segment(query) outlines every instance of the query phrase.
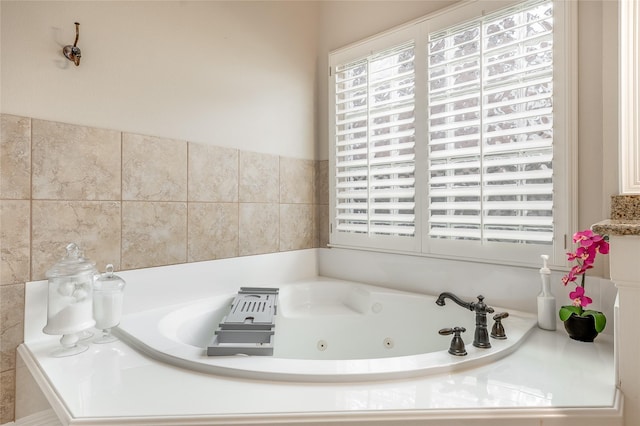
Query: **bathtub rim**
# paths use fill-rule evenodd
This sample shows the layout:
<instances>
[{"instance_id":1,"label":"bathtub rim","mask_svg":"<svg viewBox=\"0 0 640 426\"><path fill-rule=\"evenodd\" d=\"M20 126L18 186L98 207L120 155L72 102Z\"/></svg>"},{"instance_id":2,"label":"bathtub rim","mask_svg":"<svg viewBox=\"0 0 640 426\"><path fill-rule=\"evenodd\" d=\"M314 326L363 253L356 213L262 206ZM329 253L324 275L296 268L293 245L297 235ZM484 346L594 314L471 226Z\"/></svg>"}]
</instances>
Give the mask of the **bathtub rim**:
<instances>
[{"instance_id":1,"label":"bathtub rim","mask_svg":"<svg viewBox=\"0 0 640 426\"><path fill-rule=\"evenodd\" d=\"M209 357L202 355L203 349L173 341L157 331L151 339L141 339L120 327L113 328L113 333L129 346L161 362L203 373L248 379L269 380L288 382L335 383L346 382L360 382L405 379L451 372L486 364L511 354L521 346L536 325L536 318L533 314L508 309L510 316L509 321L519 323L518 327L509 326L507 333L509 338L505 340L491 339L492 349L480 349L467 344L468 356L458 357L448 354L446 350L424 354L368 359L334 360L317 360L280 358L257 356ZM149 330L165 316L191 305L203 304L203 299L135 313L127 317L148 323L136 323L132 328ZM313 279L305 279L290 283L283 283L283 287L301 285L320 285L324 282L361 286L378 291L427 297L435 300L435 296L400 290L353 281L318 276ZM228 292L210 296L210 299L229 299ZM503 309L495 306L496 311Z\"/></svg>"}]
</instances>

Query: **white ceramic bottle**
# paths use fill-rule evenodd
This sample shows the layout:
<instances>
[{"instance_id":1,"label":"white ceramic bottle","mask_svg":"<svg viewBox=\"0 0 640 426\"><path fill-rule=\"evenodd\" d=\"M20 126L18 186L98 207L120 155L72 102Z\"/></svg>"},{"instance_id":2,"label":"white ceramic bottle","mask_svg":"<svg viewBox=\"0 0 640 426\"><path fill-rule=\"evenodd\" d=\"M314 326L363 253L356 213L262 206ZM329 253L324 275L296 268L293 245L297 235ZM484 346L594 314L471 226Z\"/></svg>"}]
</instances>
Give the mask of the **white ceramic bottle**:
<instances>
[{"instance_id":1,"label":"white ceramic bottle","mask_svg":"<svg viewBox=\"0 0 640 426\"><path fill-rule=\"evenodd\" d=\"M543 262L543 266L540 270L542 285L541 293L537 296L538 318L538 327L545 330L556 330L556 303L555 298L551 292L550 287L550 278L551 272L547 265L549 257L548 255L541 255Z\"/></svg>"}]
</instances>

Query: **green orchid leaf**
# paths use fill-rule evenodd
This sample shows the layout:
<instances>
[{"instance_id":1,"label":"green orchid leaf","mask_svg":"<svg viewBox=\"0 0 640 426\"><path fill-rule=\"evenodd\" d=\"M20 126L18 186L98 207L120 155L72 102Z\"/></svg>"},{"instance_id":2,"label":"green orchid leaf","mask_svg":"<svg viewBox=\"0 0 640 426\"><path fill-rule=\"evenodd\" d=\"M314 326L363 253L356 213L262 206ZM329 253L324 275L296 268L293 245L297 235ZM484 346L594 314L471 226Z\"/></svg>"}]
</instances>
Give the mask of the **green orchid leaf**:
<instances>
[{"instance_id":1,"label":"green orchid leaf","mask_svg":"<svg viewBox=\"0 0 640 426\"><path fill-rule=\"evenodd\" d=\"M606 316L601 312L593 310L585 310L583 314L583 316L587 316L589 315L593 317L595 322L595 328L598 333L601 333L604 329L606 325Z\"/></svg>"},{"instance_id":2,"label":"green orchid leaf","mask_svg":"<svg viewBox=\"0 0 640 426\"><path fill-rule=\"evenodd\" d=\"M571 315L572 314L580 315L582 314L582 310L580 307L568 305L566 306L562 306L560 310L559 311L559 316L561 320L562 321L566 321Z\"/></svg>"}]
</instances>

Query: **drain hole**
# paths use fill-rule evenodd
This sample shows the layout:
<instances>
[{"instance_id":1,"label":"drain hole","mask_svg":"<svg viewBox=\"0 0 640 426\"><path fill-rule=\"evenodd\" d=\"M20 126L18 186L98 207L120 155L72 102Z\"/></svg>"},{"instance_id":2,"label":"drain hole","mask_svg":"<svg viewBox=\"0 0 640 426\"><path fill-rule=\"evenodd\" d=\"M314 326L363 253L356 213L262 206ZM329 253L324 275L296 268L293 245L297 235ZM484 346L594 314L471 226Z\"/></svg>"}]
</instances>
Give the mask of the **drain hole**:
<instances>
[{"instance_id":1,"label":"drain hole","mask_svg":"<svg viewBox=\"0 0 640 426\"><path fill-rule=\"evenodd\" d=\"M326 350L328 345L326 341L322 340L319 340L317 343L317 349L321 351L322 351Z\"/></svg>"},{"instance_id":2,"label":"drain hole","mask_svg":"<svg viewBox=\"0 0 640 426\"><path fill-rule=\"evenodd\" d=\"M389 349L393 348L394 344L393 339L388 337L383 340L383 346L388 349Z\"/></svg>"}]
</instances>

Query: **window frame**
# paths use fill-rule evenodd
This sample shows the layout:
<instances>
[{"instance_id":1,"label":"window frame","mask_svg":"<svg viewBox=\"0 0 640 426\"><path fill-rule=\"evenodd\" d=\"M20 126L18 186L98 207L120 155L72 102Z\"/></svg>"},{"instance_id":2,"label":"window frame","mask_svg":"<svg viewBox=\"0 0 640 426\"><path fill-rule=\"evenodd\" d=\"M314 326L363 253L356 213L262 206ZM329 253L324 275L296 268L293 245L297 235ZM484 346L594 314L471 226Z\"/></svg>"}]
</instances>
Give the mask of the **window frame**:
<instances>
[{"instance_id":1,"label":"window frame","mask_svg":"<svg viewBox=\"0 0 640 426\"><path fill-rule=\"evenodd\" d=\"M450 240L435 240L427 235L428 209L427 176L428 172L427 151L427 41L429 33L476 19L484 15L525 3L521 0L499 1L479 0L454 5L401 26L329 53L329 131L330 247L352 248L424 256L523 266L539 265L541 253L549 255L551 266L567 267L565 252L568 239L576 222L577 213L574 208L577 195L577 79L572 78L577 69L577 8L574 2L554 1L554 69L553 80L554 84L553 207L554 236L552 245L496 243ZM411 40L415 41L415 235L411 237L375 236L336 233L334 227L336 210L335 167L335 77L331 71L338 65L364 58L380 51Z\"/></svg>"}]
</instances>

